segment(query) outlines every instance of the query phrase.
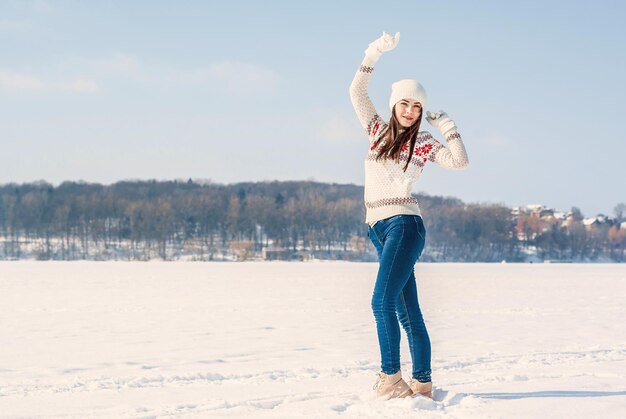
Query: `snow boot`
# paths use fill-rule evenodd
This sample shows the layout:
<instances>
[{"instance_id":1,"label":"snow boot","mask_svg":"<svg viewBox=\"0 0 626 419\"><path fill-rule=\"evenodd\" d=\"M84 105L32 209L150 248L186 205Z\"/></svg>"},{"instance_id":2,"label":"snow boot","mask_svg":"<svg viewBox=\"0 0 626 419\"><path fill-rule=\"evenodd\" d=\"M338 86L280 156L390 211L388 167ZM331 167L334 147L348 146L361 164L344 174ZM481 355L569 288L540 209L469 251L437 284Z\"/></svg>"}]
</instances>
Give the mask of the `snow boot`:
<instances>
[{"instance_id":1,"label":"snow boot","mask_svg":"<svg viewBox=\"0 0 626 419\"><path fill-rule=\"evenodd\" d=\"M433 398L432 386L432 382L420 382L416 379L412 378L410 382L410 387L413 393L412 397L423 396L427 397L431 399Z\"/></svg>"},{"instance_id":2,"label":"snow boot","mask_svg":"<svg viewBox=\"0 0 626 419\"><path fill-rule=\"evenodd\" d=\"M390 376L382 372L377 372L378 378L373 388L376 390L377 396L384 399L399 398L407 397L412 395L411 387L401 378L401 370L396 373L391 375Z\"/></svg>"}]
</instances>

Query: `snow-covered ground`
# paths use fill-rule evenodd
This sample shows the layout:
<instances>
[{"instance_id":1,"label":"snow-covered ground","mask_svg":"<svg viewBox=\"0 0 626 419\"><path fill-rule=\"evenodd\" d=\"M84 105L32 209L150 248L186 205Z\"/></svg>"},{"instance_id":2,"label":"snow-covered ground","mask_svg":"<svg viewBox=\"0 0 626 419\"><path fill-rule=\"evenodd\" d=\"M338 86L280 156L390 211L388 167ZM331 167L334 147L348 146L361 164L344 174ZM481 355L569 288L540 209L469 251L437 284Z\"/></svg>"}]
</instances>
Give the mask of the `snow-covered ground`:
<instances>
[{"instance_id":1,"label":"snow-covered ground","mask_svg":"<svg viewBox=\"0 0 626 419\"><path fill-rule=\"evenodd\" d=\"M370 301L377 263L322 262L318 263L50 262L0 262L0 417L73 417L149 418L153 417L418 418L620 418L626 416L626 265L417 264L416 269L421 303L432 340L435 401L424 398L378 401L371 394L379 359ZM411 361L403 335L403 373L407 378Z\"/></svg>"}]
</instances>

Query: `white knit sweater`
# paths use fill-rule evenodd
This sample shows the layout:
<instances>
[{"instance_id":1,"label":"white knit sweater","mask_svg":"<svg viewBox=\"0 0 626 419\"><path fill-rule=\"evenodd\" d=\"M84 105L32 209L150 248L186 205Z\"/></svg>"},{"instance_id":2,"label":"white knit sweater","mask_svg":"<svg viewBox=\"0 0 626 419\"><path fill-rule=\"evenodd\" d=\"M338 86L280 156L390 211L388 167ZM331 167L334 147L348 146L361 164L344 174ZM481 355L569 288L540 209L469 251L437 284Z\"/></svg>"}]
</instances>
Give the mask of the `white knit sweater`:
<instances>
[{"instance_id":1,"label":"white knit sweater","mask_svg":"<svg viewBox=\"0 0 626 419\"><path fill-rule=\"evenodd\" d=\"M463 142L456 129L446 132L447 147L436 141L428 131L420 131L406 173L403 169L409 156L409 144L404 144L398 164L392 159L375 161L377 154L383 142L380 137L386 132L388 125L377 113L368 95L368 86L374 63L371 59L365 57L350 86L350 96L359 120L369 137L370 149L365 162L365 190L364 195L366 210L366 223L373 226L376 221L400 214L408 214L421 215L418 202L411 194L414 185L418 180L428 160L449 169L465 169L469 163Z\"/></svg>"}]
</instances>

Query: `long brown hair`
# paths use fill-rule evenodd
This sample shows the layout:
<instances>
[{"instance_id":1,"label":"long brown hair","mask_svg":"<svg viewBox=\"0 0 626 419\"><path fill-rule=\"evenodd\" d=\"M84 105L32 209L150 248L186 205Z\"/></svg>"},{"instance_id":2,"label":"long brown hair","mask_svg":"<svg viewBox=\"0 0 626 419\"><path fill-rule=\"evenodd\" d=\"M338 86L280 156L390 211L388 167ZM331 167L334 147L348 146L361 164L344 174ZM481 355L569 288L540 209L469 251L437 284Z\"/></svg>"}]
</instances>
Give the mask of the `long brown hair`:
<instances>
[{"instance_id":1,"label":"long brown hair","mask_svg":"<svg viewBox=\"0 0 626 419\"><path fill-rule=\"evenodd\" d=\"M402 127L396 117L395 112L395 105L394 105L389 123L388 128L381 138L384 142L375 160L384 159L394 159L398 164L402 149L405 144L409 143L409 153L407 161L403 169L406 172L408 166L411 160L413 153L422 118L422 110L420 110L420 115L416 122L410 127L402 132L399 132Z\"/></svg>"}]
</instances>

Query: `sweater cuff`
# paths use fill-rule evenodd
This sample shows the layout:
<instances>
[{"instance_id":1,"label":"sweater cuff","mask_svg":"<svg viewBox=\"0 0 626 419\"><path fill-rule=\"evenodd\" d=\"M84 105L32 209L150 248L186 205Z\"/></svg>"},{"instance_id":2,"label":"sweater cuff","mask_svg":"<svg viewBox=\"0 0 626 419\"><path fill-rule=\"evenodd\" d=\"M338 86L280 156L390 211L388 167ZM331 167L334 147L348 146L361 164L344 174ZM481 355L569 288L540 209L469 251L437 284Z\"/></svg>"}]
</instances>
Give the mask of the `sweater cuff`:
<instances>
[{"instance_id":1,"label":"sweater cuff","mask_svg":"<svg viewBox=\"0 0 626 419\"><path fill-rule=\"evenodd\" d=\"M448 142L454 139L460 139L461 137L459 133L458 134L457 129L456 127L447 131L444 135L445 138L447 142Z\"/></svg>"}]
</instances>

